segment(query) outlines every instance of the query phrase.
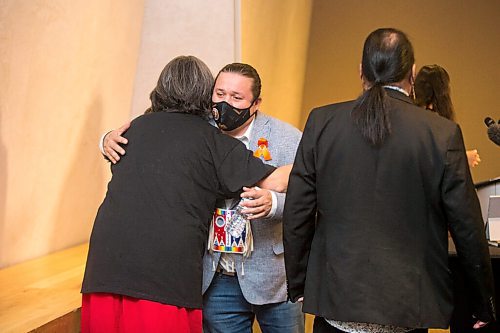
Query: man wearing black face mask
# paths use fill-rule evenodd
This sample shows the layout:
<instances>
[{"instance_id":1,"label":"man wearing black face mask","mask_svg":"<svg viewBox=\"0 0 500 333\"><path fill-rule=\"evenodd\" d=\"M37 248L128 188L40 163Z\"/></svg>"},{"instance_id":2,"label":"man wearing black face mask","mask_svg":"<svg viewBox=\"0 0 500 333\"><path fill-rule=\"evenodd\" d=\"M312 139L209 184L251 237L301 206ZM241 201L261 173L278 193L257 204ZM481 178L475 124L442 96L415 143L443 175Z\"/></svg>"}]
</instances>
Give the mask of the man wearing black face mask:
<instances>
[{"instance_id":1,"label":"man wearing black face mask","mask_svg":"<svg viewBox=\"0 0 500 333\"><path fill-rule=\"evenodd\" d=\"M243 254L238 246L221 246L220 229L213 232L208 245L209 249L204 257L203 280L204 303L203 308L203 329L205 333L218 332L250 332L255 317L263 333L279 332L286 333L304 333L304 318L300 304L287 302L282 235L282 215L285 198L285 194L254 188L245 191L241 196L254 199L240 203L247 208L243 212L249 215L254 247L252 251L252 237L245 237L248 242L244 247L249 251ZM259 111L261 84L260 77L254 68L246 64L234 63L225 66L217 76L212 96L214 121L225 133L239 139L251 150L268 164L279 166L293 163L301 133L295 128ZM127 143L120 135L127 129L127 125L106 135L103 143L104 149L103 153L113 162L117 162L124 151L117 143ZM233 212L238 202L226 201L222 200L214 216L213 227L217 228L216 221L217 212Z\"/></svg>"},{"instance_id":2,"label":"man wearing black face mask","mask_svg":"<svg viewBox=\"0 0 500 333\"><path fill-rule=\"evenodd\" d=\"M204 260L204 279L203 283L204 299L204 332L251 332L252 321L256 318L263 333L270 332L304 332L304 317L301 311L301 305L287 302L282 236L282 216L285 194L254 188L247 191L241 196L252 199L241 204L247 208L243 212L250 215L254 247L252 252L246 254L221 252L221 247L214 246L221 238L214 237L210 239L209 248ZM258 111L261 104L260 92L261 88L260 77L254 68L247 64L233 63L224 67L217 76L212 96L214 121L227 134L239 139L251 150L268 164L279 166L293 163L297 147L302 134L294 127ZM232 209L238 202L223 202L218 208Z\"/></svg>"},{"instance_id":3,"label":"man wearing black face mask","mask_svg":"<svg viewBox=\"0 0 500 333\"><path fill-rule=\"evenodd\" d=\"M219 128L226 132L234 130L246 123L255 113L251 113L251 109L252 107L258 99L255 99L248 108L243 109L234 107L226 101L222 101L214 103L213 112L213 116L216 123Z\"/></svg>"}]
</instances>

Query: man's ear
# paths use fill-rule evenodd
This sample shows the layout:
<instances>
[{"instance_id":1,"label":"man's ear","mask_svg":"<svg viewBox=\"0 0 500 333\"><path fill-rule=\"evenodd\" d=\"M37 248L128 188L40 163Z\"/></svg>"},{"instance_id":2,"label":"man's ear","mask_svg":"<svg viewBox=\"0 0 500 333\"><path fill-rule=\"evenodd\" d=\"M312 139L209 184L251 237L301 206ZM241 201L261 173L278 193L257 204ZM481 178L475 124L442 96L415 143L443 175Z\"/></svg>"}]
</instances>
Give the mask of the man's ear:
<instances>
[{"instance_id":1,"label":"man's ear","mask_svg":"<svg viewBox=\"0 0 500 333\"><path fill-rule=\"evenodd\" d=\"M256 110L259 110L260 105L262 101L262 99L263 98L259 97L255 100L254 105L256 108Z\"/></svg>"},{"instance_id":2,"label":"man's ear","mask_svg":"<svg viewBox=\"0 0 500 333\"><path fill-rule=\"evenodd\" d=\"M415 82L417 72L416 71L416 64L413 64L410 77L410 83L413 85Z\"/></svg>"},{"instance_id":3,"label":"man's ear","mask_svg":"<svg viewBox=\"0 0 500 333\"><path fill-rule=\"evenodd\" d=\"M368 90L370 85L369 84L366 80L363 74L362 64L360 63L359 67L359 71L360 79L362 84L363 90Z\"/></svg>"}]
</instances>

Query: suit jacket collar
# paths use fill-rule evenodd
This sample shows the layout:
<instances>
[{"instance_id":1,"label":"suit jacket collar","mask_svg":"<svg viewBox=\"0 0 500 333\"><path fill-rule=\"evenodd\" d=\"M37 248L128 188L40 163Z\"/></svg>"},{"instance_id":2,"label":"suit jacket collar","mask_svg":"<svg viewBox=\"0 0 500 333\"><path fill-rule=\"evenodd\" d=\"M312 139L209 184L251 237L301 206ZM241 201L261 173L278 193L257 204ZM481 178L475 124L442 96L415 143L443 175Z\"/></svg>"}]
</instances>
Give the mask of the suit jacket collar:
<instances>
[{"instance_id":1,"label":"suit jacket collar","mask_svg":"<svg viewBox=\"0 0 500 333\"><path fill-rule=\"evenodd\" d=\"M414 105L414 101L408 96L396 90L388 88L385 88L385 90L390 97L397 99L410 104Z\"/></svg>"},{"instance_id":2,"label":"suit jacket collar","mask_svg":"<svg viewBox=\"0 0 500 333\"><path fill-rule=\"evenodd\" d=\"M270 123L270 117L263 113L259 111L257 111L256 117L254 121L253 128L250 134L249 141L249 150L255 151L258 147L257 144L260 137L265 138L269 140L270 130L271 132Z\"/></svg>"}]
</instances>

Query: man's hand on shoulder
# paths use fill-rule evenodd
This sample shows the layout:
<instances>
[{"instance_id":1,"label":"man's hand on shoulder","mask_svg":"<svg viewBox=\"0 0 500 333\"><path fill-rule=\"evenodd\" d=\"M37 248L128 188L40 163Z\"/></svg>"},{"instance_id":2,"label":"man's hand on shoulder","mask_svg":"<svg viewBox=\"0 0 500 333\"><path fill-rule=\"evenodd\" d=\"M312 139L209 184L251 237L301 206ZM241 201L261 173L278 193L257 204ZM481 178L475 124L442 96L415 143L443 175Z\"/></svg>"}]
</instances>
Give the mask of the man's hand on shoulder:
<instances>
[{"instance_id":1,"label":"man's hand on shoulder","mask_svg":"<svg viewBox=\"0 0 500 333\"><path fill-rule=\"evenodd\" d=\"M127 144L128 140L121 135L127 131L130 126L130 121L121 126L121 127L106 134L103 141L103 147L104 153L109 160L115 165L120 159L120 154L121 156L125 155L125 151L120 144Z\"/></svg>"}]
</instances>

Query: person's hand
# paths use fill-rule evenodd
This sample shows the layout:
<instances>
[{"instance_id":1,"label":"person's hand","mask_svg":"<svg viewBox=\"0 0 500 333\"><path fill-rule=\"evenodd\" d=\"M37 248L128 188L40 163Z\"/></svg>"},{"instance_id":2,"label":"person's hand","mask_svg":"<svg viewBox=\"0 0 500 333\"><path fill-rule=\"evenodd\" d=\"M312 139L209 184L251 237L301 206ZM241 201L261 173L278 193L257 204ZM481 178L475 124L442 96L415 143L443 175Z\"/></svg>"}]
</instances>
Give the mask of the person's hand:
<instances>
[{"instance_id":1,"label":"person's hand","mask_svg":"<svg viewBox=\"0 0 500 333\"><path fill-rule=\"evenodd\" d=\"M242 198L252 198L252 200L246 200L241 202L241 205L246 208L241 212L248 215L249 220L261 218L267 216L271 210L272 206L272 195L270 191L265 189L261 189L257 187L249 188L243 187L244 192L241 195Z\"/></svg>"},{"instance_id":2,"label":"person's hand","mask_svg":"<svg viewBox=\"0 0 500 333\"><path fill-rule=\"evenodd\" d=\"M481 160L479 155L476 149L472 150L470 150L466 151L469 167L474 167L478 165Z\"/></svg>"},{"instance_id":3,"label":"person's hand","mask_svg":"<svg viewBox=\"0 0 500 333\"><path fill-rule=\"evenodd\" d=\"M487 323L485 322L483 322L479 320L474 324L473 329L479 329L487 325Z\"/></svg>"},{"instance_id":4,"label":"person's hand","mask_svg":"<svg viewBox=\"0 0 500 333\"><path fill-rule=\"evenodd\" d=\"M103 147L105 154L110 161L115 165L120 159L120 155L125 155L125 150L119 144L127 144L128 140L121 135L127 131L130 126L130 121L123 125L119 128L108 133L104 138L103 143Z\"/></svg>"},{"instance_id":5,"label":"person's hand","mask_svg":"<svg viewBox=\"0 0 500 333\"><path fill-rule=\"evenodd\" d=\"M297 300L297 302L303 303L304 297L299 297Z\"/></svg>"}]
</instances>

